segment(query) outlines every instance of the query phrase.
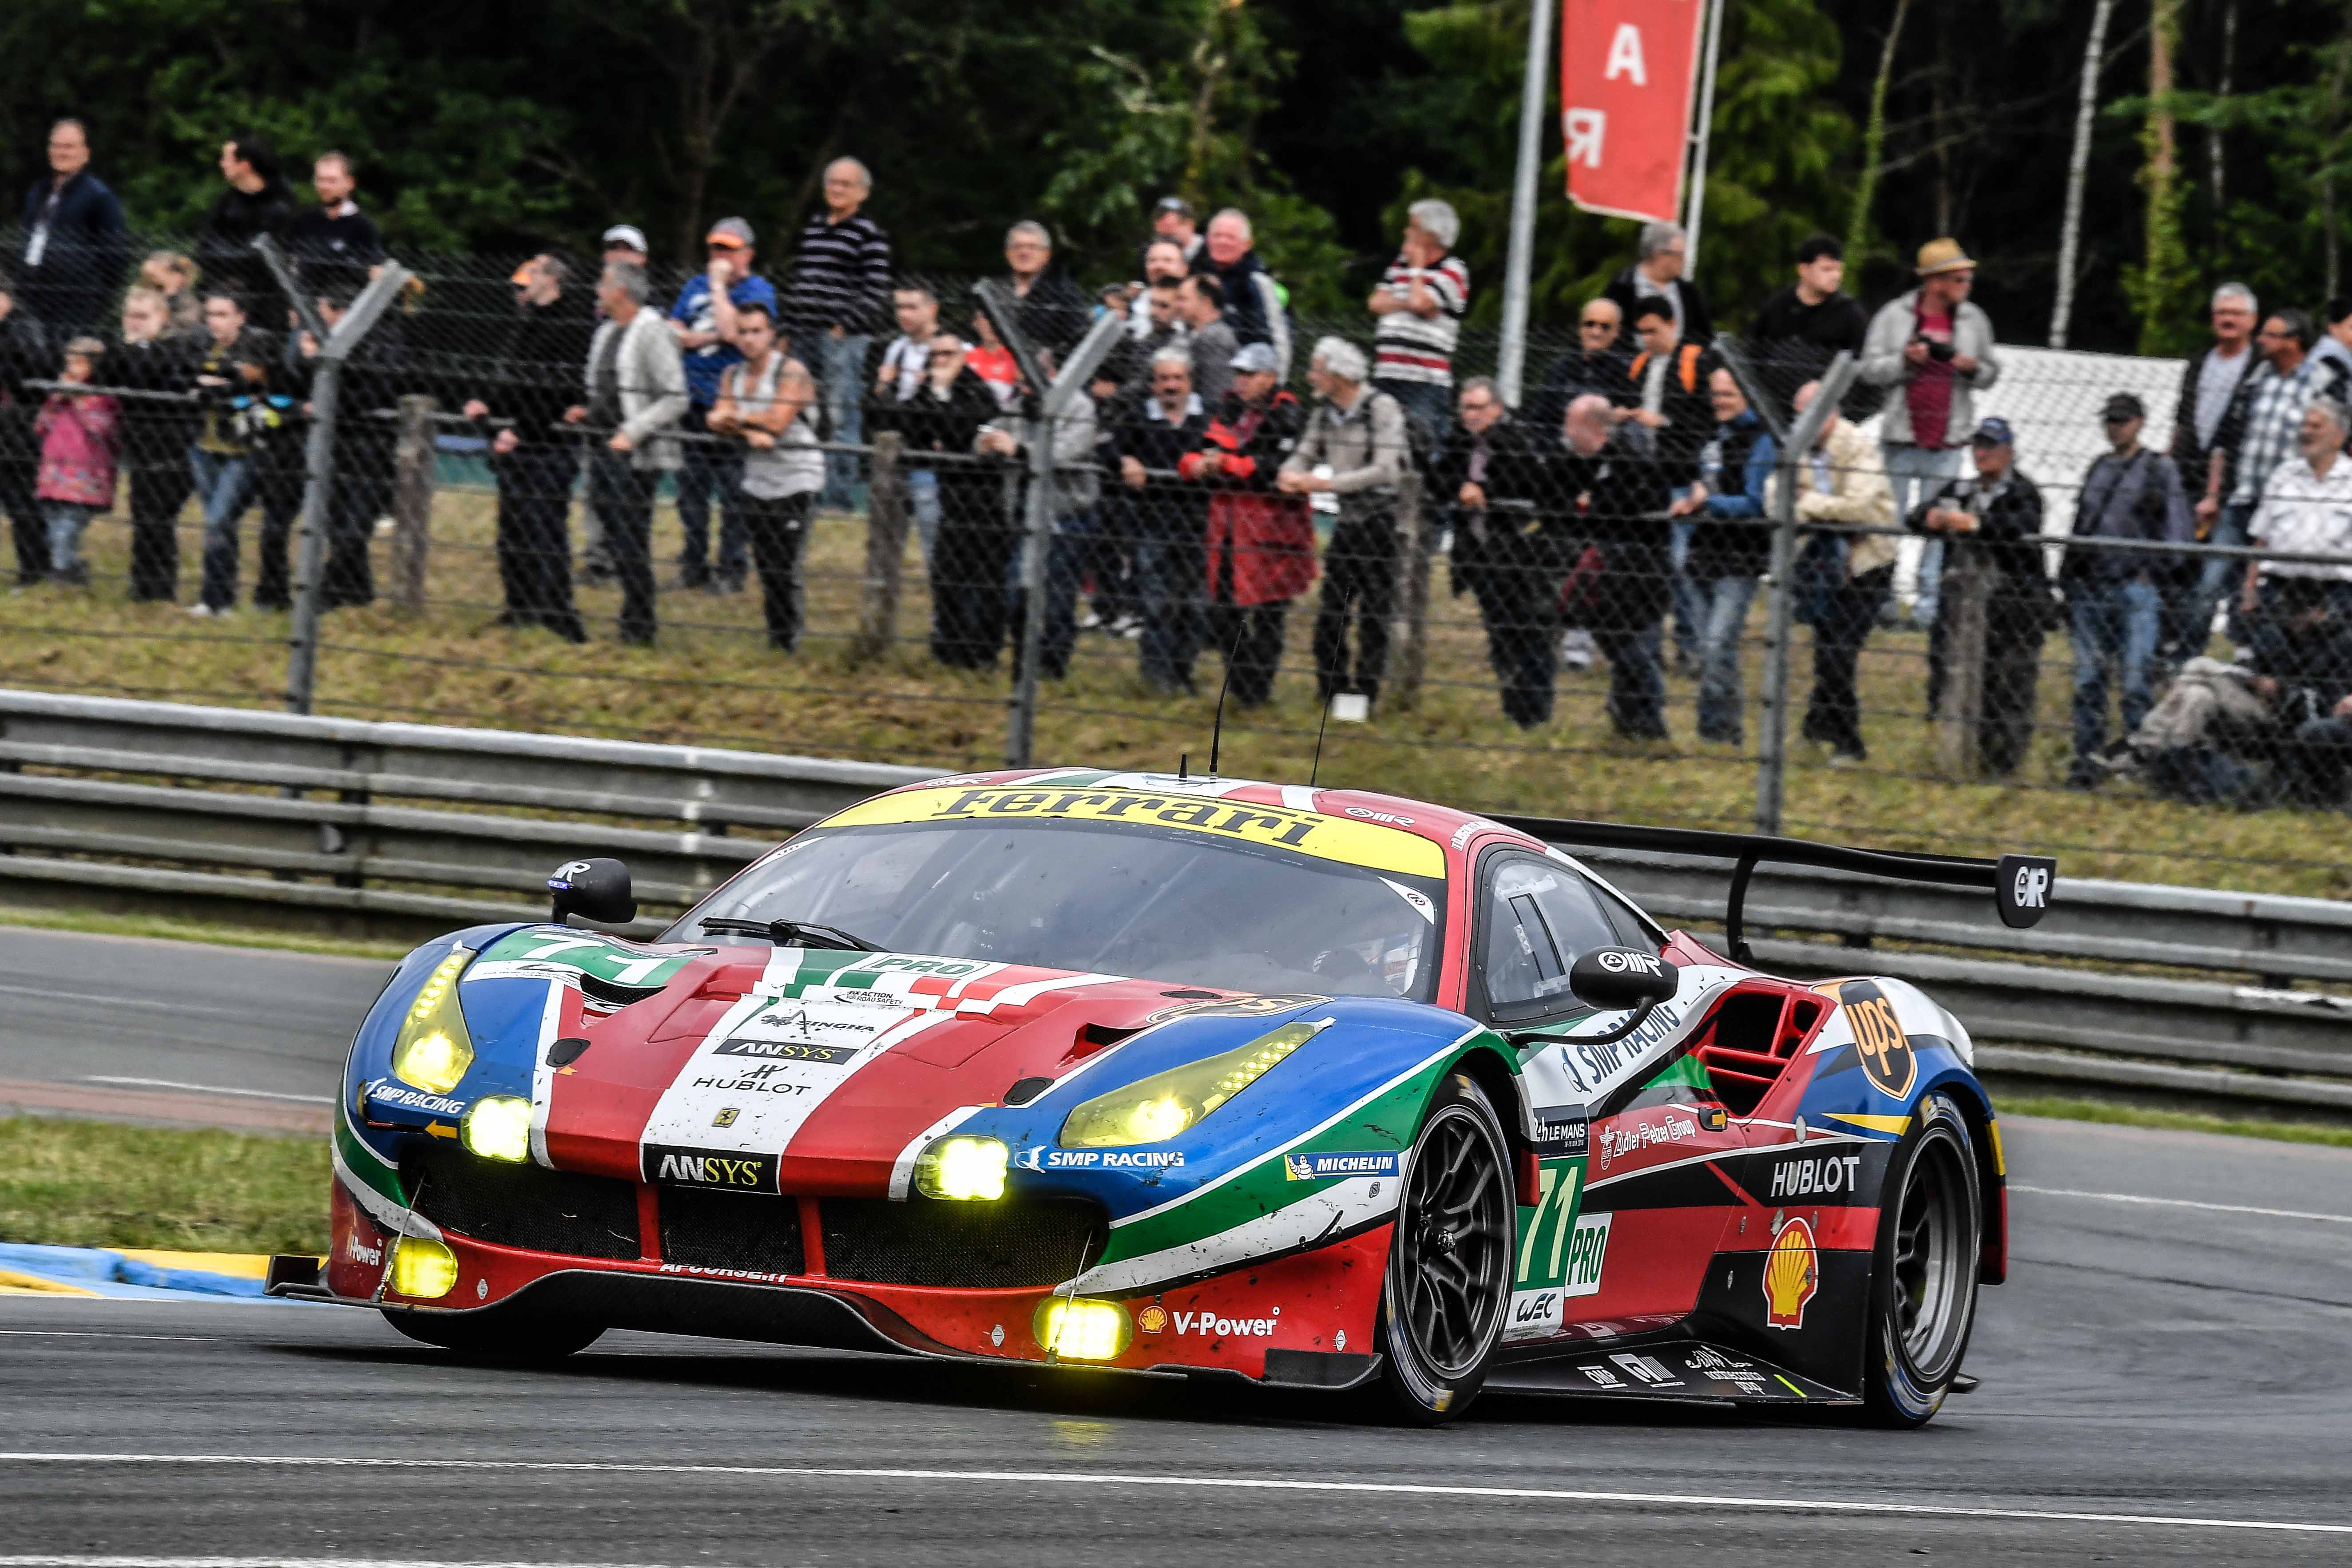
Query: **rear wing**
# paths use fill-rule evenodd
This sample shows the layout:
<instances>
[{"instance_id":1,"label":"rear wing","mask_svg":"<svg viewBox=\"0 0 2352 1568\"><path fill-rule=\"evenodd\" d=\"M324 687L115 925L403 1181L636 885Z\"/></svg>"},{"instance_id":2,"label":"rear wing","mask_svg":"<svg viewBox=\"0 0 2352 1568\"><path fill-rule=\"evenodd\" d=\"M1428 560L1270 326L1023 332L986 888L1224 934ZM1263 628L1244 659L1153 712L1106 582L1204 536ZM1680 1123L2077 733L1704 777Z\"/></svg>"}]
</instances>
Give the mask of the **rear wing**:
<instances>
[{"instance_id":1,"label":"rear wing","mask_svg":"<svg viewBox=\"0 0 2352 1568\"><path fill-rule=\"evenodd\" d=\"M1772 836L1532 816L1496 816L1489 820L1566 849L1578 847L1654 850L1719 858L1735 862L1724 921L1728 957L1743 964L1753 962L1742 931L1746 893L1758 865L1768 862L1862 873L1899 880L1990 890L2001 922L2016 930L2037 925L2054 899L2057 877L2055 858L2010 853L1994 859L1869 849Z\"/></svg>"}]
</instances>

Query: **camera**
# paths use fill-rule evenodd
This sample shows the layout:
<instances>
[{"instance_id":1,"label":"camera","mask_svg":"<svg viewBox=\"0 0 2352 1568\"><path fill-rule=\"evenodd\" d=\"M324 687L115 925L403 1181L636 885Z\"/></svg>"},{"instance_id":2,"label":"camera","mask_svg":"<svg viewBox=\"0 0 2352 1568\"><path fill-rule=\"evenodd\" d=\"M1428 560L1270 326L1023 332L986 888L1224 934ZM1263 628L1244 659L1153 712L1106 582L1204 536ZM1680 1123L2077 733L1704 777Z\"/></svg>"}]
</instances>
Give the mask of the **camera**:
<instances>
[{"instance_id":1,"label":"camera","mask_svg":"<svg viewBox=\"0 0 2352 1568\"><path fill-rule=\"evenodd\" d=\"M1925 345L1930 357L1938 362L1948 362L1956 357L1957 350L1951 343L1932 339L1923 332L1915 333L1913 341Z\"/></svg>"}]
</instances>

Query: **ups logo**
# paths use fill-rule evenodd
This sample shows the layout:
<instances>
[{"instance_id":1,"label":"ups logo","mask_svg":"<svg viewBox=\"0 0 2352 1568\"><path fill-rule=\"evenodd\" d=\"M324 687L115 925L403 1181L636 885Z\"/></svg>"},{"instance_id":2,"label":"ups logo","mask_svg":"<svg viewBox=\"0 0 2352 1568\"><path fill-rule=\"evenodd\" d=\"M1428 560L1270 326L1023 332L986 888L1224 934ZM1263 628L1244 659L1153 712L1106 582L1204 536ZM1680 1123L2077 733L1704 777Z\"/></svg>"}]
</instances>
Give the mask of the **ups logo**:
<instances>
[{"instance_id":1,"label":"ups logo","mask_svg":"<svg viewBox=\"0 0 2352 1568\"><path fill-rule=\"evenodd\" d=\"M1849 1020L1863 1069L1872 1084L1891 1098L1901 1100L1906 1097L1916 1077L1916 1055L1888 998L1870 982L1850 982L1840 989L1840 998Z\"/></svg>"}]
</instances>

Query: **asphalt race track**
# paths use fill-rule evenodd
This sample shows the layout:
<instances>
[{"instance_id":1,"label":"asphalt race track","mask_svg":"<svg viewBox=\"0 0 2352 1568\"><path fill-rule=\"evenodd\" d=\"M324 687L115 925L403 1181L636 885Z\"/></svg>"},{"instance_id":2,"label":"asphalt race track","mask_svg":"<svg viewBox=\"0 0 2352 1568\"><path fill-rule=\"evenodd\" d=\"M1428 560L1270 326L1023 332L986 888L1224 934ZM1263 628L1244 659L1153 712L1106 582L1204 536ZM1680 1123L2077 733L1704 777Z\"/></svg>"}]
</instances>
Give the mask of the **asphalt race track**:
<instances>
[{"instance_id":1,"label":"asphalt race track","mask_svg":"<svg viewBox=\"0 0 2352 1568\"><path fill-rule=\"evenodd\" d=\"M2352 1152L2056 1121L2011 1121L2013 1280L1986 1292L1969 1368L1984 1384L1916 1435L1755 1421L1709 1410L1491 1398L1434 1434L1357 1424L1326 1401L1071 1373L1036 1373L617 1334L553 1372L510 1371L451 1363L357 1310L279 1305L190 1305L0 1297L0 1565L165 1560L696 1564L941 1562L1349 1564L1475 1560L1582 1563L1987 1562L2352 1562ZM10 1026L0 1037L0 1077L68 1083L93 1075L327 1094L348 1028L383 967L172 946L173 959L128 965L121 944L59 937L41 954L0 931ZM177 1034L100 1006L83 1015L59 997L116 991L184 1007ZM313 998L272 1014L257 988L300 981Z\"/></svg>"}]
</instances>

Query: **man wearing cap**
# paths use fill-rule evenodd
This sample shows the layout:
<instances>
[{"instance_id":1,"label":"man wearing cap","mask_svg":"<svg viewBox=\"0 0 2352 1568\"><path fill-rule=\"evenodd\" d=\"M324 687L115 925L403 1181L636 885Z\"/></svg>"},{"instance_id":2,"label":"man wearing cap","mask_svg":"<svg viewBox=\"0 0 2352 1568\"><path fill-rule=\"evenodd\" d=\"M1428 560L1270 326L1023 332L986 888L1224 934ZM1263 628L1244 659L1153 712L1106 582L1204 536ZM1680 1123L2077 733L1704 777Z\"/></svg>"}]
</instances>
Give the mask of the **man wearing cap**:
<instances>
[{"instance_id":1,"label":"man wearing cap","mask_svg":"<svg viewBox=\"0 0 2352 1568\"><path fill-rule=\"evenodd\" d=\"M1234 357L1232 387L1196 448L1179 461L1178 472L1210 488L1205 562L1214 639L1230 663L1230 696L1242 708L1257 706L1270 700L1281 657L1284 626L1290 602L1312 585L1317 571L1315 536L1310 510L1301 499L1276 493L1276 474L1302 432L1306 415L1294 395L1279 386L1274 351L1263 343L1244 345Z\"/></svg>"},{"instance_id":2,"label":"man wearing cap","mask_svg":"<svg viewBox=\"0 0 2352 1568\"><path fill-rule=\"evenodd\" d=\"M677 470L680 458L675 431L688 405L685 373L677 339L647 302L650 288L644 268L624 261L604 266L597 293L604 319L591 342L585 364L583 400L564 410L565 422L585 426L587 437L587 500L601 515L623 595L619 628L622 641L649 646L656 634L656 587L649 552L654 500L662 474Z\"/></svg>"},{"instance_id":3,"label":"man wearing cap","mask_svg":"<svg viewBox=\"0 0 2352 1568\"><path fill-rule=\"evenodd\" d=\"M2095 789L2105 775L2097 761L2108 745L2109 663L2118 666L2121 679L2123 734L2128 738L2154 705L2153 673L2163 621L2163 585L2175 558L2145 551L2078 546L2067 549L2060 574L2069 613L2073 649L2073 760L2067 781L2070 788ZM2072 530L2074 540L2186 543L2193 538L2194 521L2176 463L2139 444L2147 410L2137 395L2120 392L2107 398L2101 420L2112 449L2093 461L2082 485Z\"/></svg>"},{"instance_id":4,"label":"man wearing cap","mask_svg":"<svg viewBox=\"0 0 2352 1568\"><path fill-rule=\"evenodd\" d=\"M863 439L862 405L871 335L890 300L891 250L887 234L861 210L871 193L871 173L856 157L837 157L826 166L823 180L824 210L811 216L801 233L782 327L803 363L819 375L833 441L855 445ZM827 453L826 504L845 508L854 504L860 463L855 453Z\"/></svg>"},{"instance_id":5,"label":"man wearing cap","mask_svg":"<svg viewBox=\"0 0 2352 1568\"><path fill-rule=\"evenodd\" d=\"M1312 641L1320 703L1343 691L1376 699L1385 667L1398 563L1395 510L1406 448L1404 415L1393 397L1368 385L1369 367L1361 349L1343 339L1326 336L1315 347L1307 376L1318 398L1299 441L1278 472L1276 485L1285 495L1331 493L1339 513L1325 552L1326 578ZM1351 619L1357 629L1357 650L1351 669L1348 644Z\"/></svg>"},{"instance_id":6,"label":"man wearing cap","mask_svg":"<svg viewBox=\"0 0 2352 1568\"><path fill-rule=\"evenodd\" d=\"M1885 402L1880 438L1898 516L1910 516L1923 497L1960 474L1960 446L1976 424L1973 395L1994 384L2000 373L1991 324L1983 310L1969 300L1976 264L1954 239L1939 237L1917 251L1918 287L1883 306L1870 323L1859 368L1860 380L1896 391ZM1932 536L1920 553L1913 622L1921 628L1934 625L1943 542Z\"/></svg>"},{"instance_id":7,"label":"man wearing cap","mask_svg":"<svg viewBox=\"0 0 2352 1568\"><path fill-rule=\"evenodd\" d=\"M676 500L683 534L677 587L731 593L742 589L748 571L748 549L740 500L740 447L701 439L725 370L744 359L735 342L735 310L754 301L766 307L772 321L780 312L772 285L752 272L754 234L742 217L727 217L715 224L706 237L709 268L687 282L667 315L683 358L690 407L678 427L688 434L676 479ZM714 489L718 495L721 518L717 562L710 560L709 514Z\"/></svg>"},{"instance_id":8,"label":"man wearing cap","mask_svg":"<svg viewBox=\"0 0 2352 1568\"><path fill-rule=\"evenodd\" d=\"M2051 604L2041 541L2043 506L2037 486L2014 465L2014 433L2005 419L1983 419L1970 439L1974 474L1948 481L1905 519L1912 530L1982 549L1994 575L1986 612L1979 739L1979 760L1986 773L2011 774L2025 755L2032 739L2041 645L2048 626Z\"/></svg>"}]
</instances>

